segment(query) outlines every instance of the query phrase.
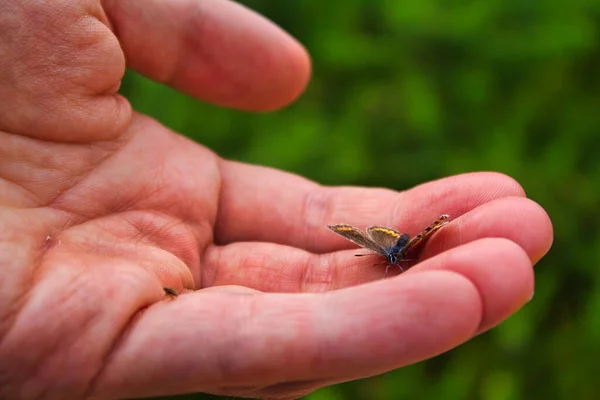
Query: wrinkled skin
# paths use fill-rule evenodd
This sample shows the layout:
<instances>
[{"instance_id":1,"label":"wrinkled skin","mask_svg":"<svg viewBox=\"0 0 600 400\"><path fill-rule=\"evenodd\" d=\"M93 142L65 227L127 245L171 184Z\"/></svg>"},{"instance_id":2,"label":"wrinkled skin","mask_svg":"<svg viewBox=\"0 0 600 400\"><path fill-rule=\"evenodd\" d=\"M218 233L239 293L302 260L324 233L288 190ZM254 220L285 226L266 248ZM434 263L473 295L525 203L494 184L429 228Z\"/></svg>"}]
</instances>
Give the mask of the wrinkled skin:
<instances>
[{"instance_id":1,"label":"wrinkled skin","mask_svg":"<svg viewBox=\"0 0 600 400\"><path fill-rule=\"evenodd\" d=\"M532 298L534 277L532 267L550 248L553 231L548 216L511 178L495 173L475 173L438 180L400 193L384 189L322 186L285 172L227 161L137 112L117 92L126 65L147 76L216 105L265 112L292 102L304 89L310 74L309 58L301 46L274 25L243 7L224 0L90 0L14 1L0 3L0 398L93 399L128 398L199 391L238 396L284 399L297 397L325 385L375 375L437 355L500 323ZM392 226L415 235L441 213L449 213L453 220L431 238L421 253L421 262L404 274L384 279L384 267L372 267L372 258L355 258L356 247L326 230L325 224L347 222L362 228L374 224ZM181 293L176 298L164 294L165 285Z\"/></svg>"}]
</instances>

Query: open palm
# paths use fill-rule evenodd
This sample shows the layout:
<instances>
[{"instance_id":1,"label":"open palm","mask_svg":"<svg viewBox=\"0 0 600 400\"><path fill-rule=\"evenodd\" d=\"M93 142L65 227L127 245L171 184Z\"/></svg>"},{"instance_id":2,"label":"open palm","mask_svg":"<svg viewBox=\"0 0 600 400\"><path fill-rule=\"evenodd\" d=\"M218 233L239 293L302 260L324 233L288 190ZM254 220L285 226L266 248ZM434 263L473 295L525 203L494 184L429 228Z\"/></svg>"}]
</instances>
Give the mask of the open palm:
<instances>
[{"instance_id":1,"label":"open palm","mask_svg":"<svg viewBox=\"0 0 600 400\"><path fill-rule=\"evenodd\" d=\"M22 0L0 4L0 221L0 398L125 398L198 391L248 397L293 398L325 385L377 374L439 354L496 325L528 301L533 292L533 265L546 253L553 239L548 215L511 179L496 173L477 173L443 179L400 193L384 189L328 188L280 171L228 161L130 109L128 102L116 93L126 65L189 94L220 105L253 110L271 110L291 101L305 88L310 63L303 49L271 23L227 0L137 1L133 0L33 2ZM372 267L373 259L353 257L356 247L325 229L325 225L345 222L363 228L377 223L415 235L443 212L452 219L423 249L418 266L397 277L384 278L384 268ZM164 286L181 293L176 299L165 295Z\"/></svg>"}]
</instances>

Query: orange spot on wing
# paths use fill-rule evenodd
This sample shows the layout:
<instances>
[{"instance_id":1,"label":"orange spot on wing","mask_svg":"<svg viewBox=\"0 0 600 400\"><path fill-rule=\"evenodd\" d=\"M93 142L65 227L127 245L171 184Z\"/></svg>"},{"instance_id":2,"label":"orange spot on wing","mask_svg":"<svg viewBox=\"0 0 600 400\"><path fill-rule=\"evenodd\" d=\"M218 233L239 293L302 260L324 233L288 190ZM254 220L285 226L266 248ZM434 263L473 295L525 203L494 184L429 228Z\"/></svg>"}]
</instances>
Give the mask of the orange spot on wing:
<instances>
[{"instance_id":1,"label":"orange spot on wing","mask_svg":"<svg viewBox=\"0 0 600 400\"><path fill-rule=\"evenodd\" d=\"M396 232L389 229L381 228L375 228L372 230L379 231L380 231L390 235L398 238L400 235Z\"/></svg>"}]
</instances>

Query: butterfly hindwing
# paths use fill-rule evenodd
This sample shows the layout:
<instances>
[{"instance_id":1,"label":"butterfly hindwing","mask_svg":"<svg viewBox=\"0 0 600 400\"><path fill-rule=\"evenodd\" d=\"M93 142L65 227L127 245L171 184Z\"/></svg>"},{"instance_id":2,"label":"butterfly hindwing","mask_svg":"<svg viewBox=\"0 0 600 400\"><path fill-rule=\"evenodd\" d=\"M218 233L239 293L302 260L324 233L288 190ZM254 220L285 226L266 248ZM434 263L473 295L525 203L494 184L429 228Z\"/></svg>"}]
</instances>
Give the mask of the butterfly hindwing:
<instances>
[{"instance_id":1,"label":"butterfly hindwing","mask_svg":"<svg viewBox=\"0 0 600 400\"><path fill-rule=\"evenodd\" d=\"M395 247L402 235L397 231L393 229L379 226L372 226L367 229L367 233L371 239L382 247L388 249Z\"/></svg>"},{"instance_id":2,"label":"butterfly hindwing","mask_svg":"<svg viewBox=\"0 0 600 400\"><path fill-rule=\"evenodd\" d=\"M431 224L421 233L412 238L407 244L401 252L405 253L413 248L423 244L429 237L439 229L448 223L446 220L450 217L446 214L443 214Z\"/></svg>"},{"instance_id":3,"label":"butterfly hindwing","mask_svg":"<svg viewBox=\"0 0 600 400\"><path fill-rule=\"evenodd\" d=\"M381 255L385 255L385 252L381 246L370 238L366 233L356 228L349 225L343 224L336 225L328 225L327 228L348 240L360 246L368 249L372 251Z\"/></svg>"}]
</instances>

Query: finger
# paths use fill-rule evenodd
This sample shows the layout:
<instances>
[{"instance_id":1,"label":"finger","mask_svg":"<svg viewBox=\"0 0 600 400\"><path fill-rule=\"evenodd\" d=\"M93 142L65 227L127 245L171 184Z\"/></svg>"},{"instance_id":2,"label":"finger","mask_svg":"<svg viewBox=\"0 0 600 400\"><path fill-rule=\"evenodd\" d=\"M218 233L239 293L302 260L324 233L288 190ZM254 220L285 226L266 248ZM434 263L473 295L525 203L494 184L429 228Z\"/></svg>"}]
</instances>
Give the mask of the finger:
<instances>
[{"instance_id":1,"label":"finger","mask_svg":"<svg viewBox=\"0 0 600 400\"><path fill-rule=\"evenodd\" d=\"M378 256L368 257L353 257L358 253L368 253L363 248L318 255L292 247L282 245L263 243L240 242L222 246L213 246L208 248L203 258L201 282L203 287L218 285L242 285L266 292L311 292L332 290L384 278L385 264L375 268L373 264L381 262L383 258ZM421 262L438 254L442 258L447 250L485 238L507 238L522 248L533 263L537 262L550 248L553 236L551 223L545 211L533 201L522 197L507 197L488 202L453 220L433 235L420 251L414 255ZM397 273L397 269L390 269L390 274Z\"/></svg>"},{"instance_id":2,"label":"finger","mask_svg":"<svg viewBox=\"0 0 600 400\"><path fill-rule=\"evenodd\" d=\"M537 263L549 250L553 241L553 229L551 221L544 209L532 200L520 197L504 197L486 203L463 215L451 224L447 225L436 233L435 241L431 241L421 254L425 258L432 254L437 254L442 251L479 239L492 237L509 239L523 248L533 264Z\"/></svg>"},{"instance_id":3,"label":"finger","mask_svg":"<svg viewBox=\"0 0 600 400\"><path fill-rule=\"evenodd\" d=\"M294 100L304 89L309 79L310 63L306 51L293 39L273 23L240 5L228 0L183 0L166 2L161 0L140 1L136 0L112 0L103 2L107 13L124 50L130 67L151 78L201 99L220 105L250 110L264 111L278 108Z\"/></svg>"},{"instance_id":4,"label":"finger","mask_svg":"<svg viewBox=\"0 0 600 400\"><path fill-rule=\"evenodd\" d=\"M362 228L372 225L388 226L413 235L418 233L440 215L447 212L453 219L491 200L507 196L524 196L523 190L513 179L499 173L474 173L456 176L427 183L401 193L385 189L345 187L328 188L320 186L301 177L267 168L225 161L222 165L222 186L216 230L216 241L223 244L241 241L260 241L284 244L320 253L354 246L324 228L327 224L347 223Z\"/></svg>"},{"instance_id":5,"label":"finger","mask_svg":"<svg viewBox=\"0 0 600 400\"><path fill-rule=\"evenodd\" d=\"M436 257L411 271L406 275L425 271L440 270L455 271L469 279L478 289L483 307L483 319L477 332L480 333L498 324L515 312L526 302L530 300L533 290L533 269L524 252L514 243L504 239L484 239L450 251L447 257ZM316 388L337 383L344 380L336 379L327 379L322 381L309 381L291 382L270 387L266 391L266 397L280 397L291 392L298 398ZM483 258L479 265L473 257L474 253ZM497 260L502 258L504 264L489 263L488 260ZM404 340L400 335L398 340ZM431 330L436 328L430 325Z\"/></svg>"},{"instance_id":6,"label":"finger","mask_svg":"<svg viewBox=\"0 0 600 400\"><path fill-rule=\"evenodd\" d=\"M150 396L199 391L224 394L260 393L259 389L286 382L328 379L344 380L377 374L439 354L469 339L477 330L485 312L477 288L464 276L449 271L429 271L398 279L392 279L323 295L247 295L199 292L179 297L174 301L148 309L131 329L111 355L103 372L96 381L93 394L98 397L117 397Z\"/></svg>"},{"instance_id":7,"label":"finger","mask_svg":"<svg viewBox=\"0 0 600 400\"><path fill-rule=\"evenodd\" d=\"M488 238L475 241L432 258L408 271L405 276L436 270L454 271L468 278L477 288L481 296L481 300L485 310L478 332L488 330L508 317L515 312L532 297L534 288L534 278L533 267L527 253L515 243L506 239ZM475 263L472 259L473 253L478 257Z\"/></svg>"}]
</instances>

